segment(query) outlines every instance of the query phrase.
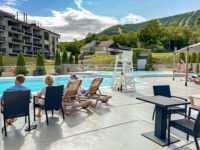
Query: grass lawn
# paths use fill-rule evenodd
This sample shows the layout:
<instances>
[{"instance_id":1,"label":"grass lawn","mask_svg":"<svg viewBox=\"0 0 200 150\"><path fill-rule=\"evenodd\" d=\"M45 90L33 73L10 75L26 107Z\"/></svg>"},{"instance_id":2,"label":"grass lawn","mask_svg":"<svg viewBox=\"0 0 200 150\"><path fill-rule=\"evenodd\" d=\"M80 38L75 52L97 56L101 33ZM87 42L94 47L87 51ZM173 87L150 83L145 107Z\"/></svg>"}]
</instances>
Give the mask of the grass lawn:
<instances>
[{"instance_id":1,"label":"grass lawn","mask_svg":"<svg viewBox=\"0 0 200 150\"><path fill-rule=\"evenodd\" d=\"M3 61L4 65L13 64L15 65L17 61L17 56L3 56ZM28 63L36 63L36 57L23 57L25 58L25 62ZM45 59L45 62L49 64L50 63L54 63L54 60L51 60Z\"/></svg>"},{"instance_id":2,"label":"grass lawn","mask_svg":"<svg viewBox=\"0 0 200 150\"><path fill-rule=\"evenodd\" d=\"M155 64L173 64L173 61L174 53L152 53L153 61ZM178 54L176 58L177 60L178 58Z\"/></svg>"},{"instance_id":3,"label":"grass lawn","mask_svg":"<svg viewBox=\"0 0 200 150\"><path fill-rule=\"evenodd\" d=\"M103 54L97 54L93 55L85 56L85 61L84 59L83 64L114 64L115 62L115 58L117 57L113 55Z\"/></svg>"},{"instance_id":4,"label":"grass lawn","mask_svg":"<svg viewBox=\"0 0 200 150\"><path fill-rule=\"evenodd\" d=\"M86 61L85 59L83 62L85 64L114 64L115 62L115 58L117 57L113 55L103 54L97 54L93 55L85 56ZM174 54L172 53L152 53L153 61L156 64L173 64L173 58ZM178 59L178 54L177 57Z\"/></svg>"}]
</instances>

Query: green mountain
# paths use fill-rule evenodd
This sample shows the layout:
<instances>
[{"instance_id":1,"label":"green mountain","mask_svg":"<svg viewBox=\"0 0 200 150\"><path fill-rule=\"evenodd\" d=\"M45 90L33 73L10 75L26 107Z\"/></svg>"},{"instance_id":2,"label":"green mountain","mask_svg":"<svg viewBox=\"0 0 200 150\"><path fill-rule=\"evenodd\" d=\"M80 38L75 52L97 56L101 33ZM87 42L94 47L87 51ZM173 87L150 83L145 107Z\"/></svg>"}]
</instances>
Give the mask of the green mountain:
<instances>
[{"instance_id":1,"label":"green mountain","mask_svg":"<svg viewBox=\"0 0 200 150\"><path fill-rule=\"evenodd\" d=\"M195 11L182 14L172 16L168 17L160 18L158 19L163 27L172 26L187 26L191 27L194 26L196 20L199 15L200 17L200 10L196 11ZM122 33L126 33L130 31L138 31L141 27L142 26L148 22L144 22L142 23L134 24L116 25L105 30L98 34L100 36L105 34L110 36L115 35Z\"/></svg>"}]
</instances>

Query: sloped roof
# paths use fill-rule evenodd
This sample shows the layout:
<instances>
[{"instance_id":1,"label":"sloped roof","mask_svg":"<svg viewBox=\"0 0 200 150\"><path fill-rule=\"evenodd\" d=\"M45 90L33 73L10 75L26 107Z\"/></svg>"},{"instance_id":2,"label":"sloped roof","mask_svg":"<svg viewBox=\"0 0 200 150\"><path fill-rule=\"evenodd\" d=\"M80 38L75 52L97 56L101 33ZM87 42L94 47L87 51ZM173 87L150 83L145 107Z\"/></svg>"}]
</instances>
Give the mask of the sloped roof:
<instances>
[{"instance_id":1,"label":"sloped roof","mask_svg":"<svg viewBox=\"0 0 200 150\"><path fill-rule=\"evenodd\" d=\"M91 43L87 43L87 44L80 48L82 49L83 47L83 49L88 48L92 47L91 46Z\"/></svg>"},{"instance_id":2,"label":"sloped roof","mask_svg":"<svg viewBox=\"0 0 200 150\"><path fill-rule=\"evenodd\" d=\"M113 40L108 40L110 41L103 41L98 44L97 47L106 47L107 48L111 46L114 42Z\"/></svg>"},{"instance_id":3,"label":"sloped roof","mask_svg":"<svg viewBox=\"0 0 200 150\"><path fill-rule=\"evenodd\" d=\"M195 53L197 52L200 53L200 42L195 44L194 44L186 47L179 50L175 51L175 53L183 53L187 52L187 49L190 51L188 52Z\"/></svg>"}]
</instances>

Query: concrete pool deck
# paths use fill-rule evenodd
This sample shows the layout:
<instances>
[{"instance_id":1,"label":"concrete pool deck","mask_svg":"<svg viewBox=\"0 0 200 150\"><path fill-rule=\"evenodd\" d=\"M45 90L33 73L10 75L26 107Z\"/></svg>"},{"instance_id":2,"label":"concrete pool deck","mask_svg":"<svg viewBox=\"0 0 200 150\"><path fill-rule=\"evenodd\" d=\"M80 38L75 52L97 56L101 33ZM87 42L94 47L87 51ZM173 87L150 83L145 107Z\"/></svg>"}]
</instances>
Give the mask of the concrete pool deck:
<instances>
[{"instance_id":1,"label":"concrete pool deck","mask_svg":"<svg viewBox=\"0 0 200 150\"><path fill-rule=\"evenodd\" d=\"M147 150L176 150L174 149L193 150L196 148L192 137L190 141L186 141L186 135L183 133L176 130L172 130L172 135L180 139L181 141L171 145L170 147L161 147L141 135L143 133L154 130L154 121L152 121L152 113L155 106L138 100L134 97L146 95L153 95L152 85L166 84L170 84L172 95L180 96L185 98L189 95L199 93L200 87L193 83L189 83L188 87L184 87L184 81L181 81L179 77L174 81L170 78L167 77L163 78L152 78L141 78L140 81L147 83L136 85L136 92L122 92L114 91L110 88L102 88L102 92L111 96L114 97L110 100L108 105L100 104L95 108L90 108L87 110L75 110L70 116L66 116L64 122L59 112L55 112L54 117L51 117L51 112L49 112L49 117L50 123L47 127L44 113L42 117L35 122L38 126L37 129L30 132L25 132L24 118L19 118L13 125L8 127L8 136L3 138L4 140L4 146L5 150L53 150L57 149L62 150L130 150L134 149ZM32 108L31 110L31 122L33 122ZM175 114L174 118L180 117Z\"/></svg>"}]
</instances>

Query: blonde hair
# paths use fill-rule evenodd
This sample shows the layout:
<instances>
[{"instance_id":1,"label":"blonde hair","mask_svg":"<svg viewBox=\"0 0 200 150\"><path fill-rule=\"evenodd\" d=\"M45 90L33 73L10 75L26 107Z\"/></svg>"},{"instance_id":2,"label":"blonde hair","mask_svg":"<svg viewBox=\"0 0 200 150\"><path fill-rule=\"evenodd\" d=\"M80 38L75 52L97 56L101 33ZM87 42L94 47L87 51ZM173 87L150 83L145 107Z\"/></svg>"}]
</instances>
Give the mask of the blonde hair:
<instances>
[{"instance_id":1,"label":"blonde hair","mask_svg":"<svg viewBox=\"0 0 200 150\"><path fill-rule=\"evenodd\" d=\"M49 75L48 74L45 78L44 83L48 85L52 85L55 81L53 76Z\"/></svg>"}]
</instances>

